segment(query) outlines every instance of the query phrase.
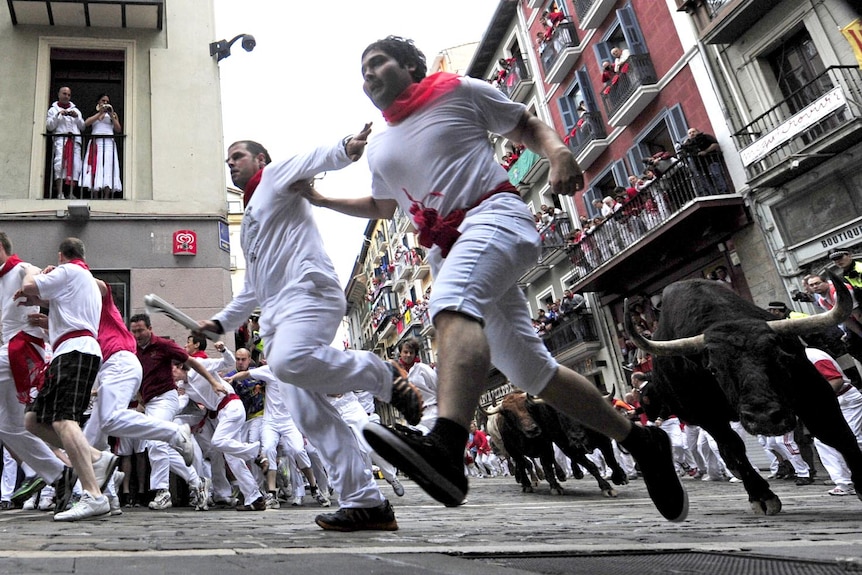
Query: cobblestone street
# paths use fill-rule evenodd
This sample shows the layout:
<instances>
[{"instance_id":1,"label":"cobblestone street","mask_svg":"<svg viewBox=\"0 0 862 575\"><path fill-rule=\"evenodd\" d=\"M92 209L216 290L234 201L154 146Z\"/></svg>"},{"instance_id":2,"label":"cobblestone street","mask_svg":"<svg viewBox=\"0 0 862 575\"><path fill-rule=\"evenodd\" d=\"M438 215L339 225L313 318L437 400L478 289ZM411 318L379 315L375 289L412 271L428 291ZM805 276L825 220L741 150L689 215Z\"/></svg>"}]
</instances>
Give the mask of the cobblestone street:
<instances>
[{"instance_id":1,"label":"cobblestone street","mask_svg":"<svg viewBox=\"0 0 862 575\"><path fill-rule=\"evenodd\" d=\"M348 570L360 573L547 573L553 571L503 571L501 565L469 559L525 554L529 556L692 551L759 555L830 562L862 555L862 503L855 497L831 497L822 482L800 488L788 481L772 481L773 488L783 501L783 513L774 517L753 516L741 485L683 480L689 492L691 509L688 521L678 524L667 523L654 511L641 480L619 488L619 498L604 499L592 480L566 481L564 496L551 496L545 483L534 494L523 494L511 478L473 479L467 505L449 509L436 504L409 481L405 481L406 496L392 499L400 527L396 532L333 533L319 530L313 519L321 510L308 499L302 508L289 507L258 513L238 513L229 509L197 513L186 507L157 512L142 508L127 510L122 516L71 524L56 524L47 513L15 511L0 513L0 573L220 573L340 573ZM392 491L381 481L385 493Z\"/></svg>"}]
</instances>

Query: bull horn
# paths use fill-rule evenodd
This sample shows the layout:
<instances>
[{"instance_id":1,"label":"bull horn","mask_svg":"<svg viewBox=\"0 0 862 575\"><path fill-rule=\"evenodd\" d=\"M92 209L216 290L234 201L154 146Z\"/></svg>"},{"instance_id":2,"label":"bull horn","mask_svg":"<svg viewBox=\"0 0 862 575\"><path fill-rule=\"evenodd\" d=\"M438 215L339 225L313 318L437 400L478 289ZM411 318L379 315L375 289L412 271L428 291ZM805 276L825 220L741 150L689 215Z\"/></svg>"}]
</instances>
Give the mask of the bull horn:
<instances>
[{"instance_id":1,"label":"bull horn","mask_svg":"<svg viewBox=\"0 0 862 575\"><path fill-rule=\"evenodd\" d=\"M480 404L478 407L479 411L483 413L487 417L497 414L501 410L501 405L493 406L486 410Z\"/></svg>"},{"instance_id":2,"label":"bull horn","mask_svg":"<svg viewBox=\"0 0 862 575\"><path fill-rule=\"evenodd\" d=\"M616 394L616 384L614 383L613 382L611 391L607 394L602 396L605 401L612 401Z\"/></svg>"},{"instance_id":3,"label":"bull horn","mask_svg":"<svg viewBox=\"0 0 862 575\"><path fill-rule=\"evenodd\" d=\"M853 301L849 290L844 288L844 281L830 271L827 278L836 288L836 304L832 309L825 313L804 317L770 321L766 324L776 333L780 335L802 335L826 329L839 324L847 319L852 311Z\"/></svg>"},{"instance_id":4,"label":"bull horn","mask_svg":"<svg viewBox=\"0 0 862 575\"><path fill-rule=\"evenodd\" d=\"M624 301L624 317L625 327L631 341L640 349L655 356L690 355L702 352L705 346L705 339L703 333L696 336L665 341L653 340L649 340L643 337L634 327L629 311L629 301L627 297Z\"/></svg>"}]
</instances>

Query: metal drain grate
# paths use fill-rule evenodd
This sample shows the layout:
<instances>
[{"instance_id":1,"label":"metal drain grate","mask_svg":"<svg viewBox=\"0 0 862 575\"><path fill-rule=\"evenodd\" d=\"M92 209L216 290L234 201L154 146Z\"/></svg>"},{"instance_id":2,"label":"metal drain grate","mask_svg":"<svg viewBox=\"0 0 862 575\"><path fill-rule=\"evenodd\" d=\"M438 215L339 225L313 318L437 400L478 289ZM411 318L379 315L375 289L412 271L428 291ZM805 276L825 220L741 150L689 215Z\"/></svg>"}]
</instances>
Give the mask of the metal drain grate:
<instances>
[{"instance_id":1,"label":"metal drain grate","mask_svg":"<svg viewBox=\"0 0 862 575\"><path fill-rule=\"evenodd\" d=\"M681 574L737 575L751 573L759 575L845 575L849 572L861 572L862 568L858 562L852 560L843 564L800 560L792 560L770 557L735 554L692 552L659 552L636 554L607 554L552 556L525 555L496 557L470 557L485 563L545 575L656 575Z\"/></svg>"}]
</instances>

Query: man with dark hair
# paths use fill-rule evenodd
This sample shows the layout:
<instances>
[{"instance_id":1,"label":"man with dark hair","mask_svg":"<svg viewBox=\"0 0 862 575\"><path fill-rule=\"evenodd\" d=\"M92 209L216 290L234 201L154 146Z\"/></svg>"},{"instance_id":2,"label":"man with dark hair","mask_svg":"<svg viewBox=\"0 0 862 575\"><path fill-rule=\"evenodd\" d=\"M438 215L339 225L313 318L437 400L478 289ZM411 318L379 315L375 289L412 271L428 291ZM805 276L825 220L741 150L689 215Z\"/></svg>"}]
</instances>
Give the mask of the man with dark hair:
<instances>
[{"instance_id":1,"label":"man with dark hair","mask_svg":"<svg viewBox=\"0 0 862 575\"><path fill-rule=\"evenodd\" d=\"M106 478L98 477L93 465L101 456L95 456L80 427L101 362L102 354L96 338L101 310L101 296L97 284L84 260L84 243L76 238L65 238L59 246L58 266L41 269L29 265L15 299L24 295L30 304L45 300L50 303L51 313L48 329L54 355L45 377L45 383L25 417L25 428L46 442L64 449L81 483L83 494L78 504L66 511L71 492L58 493L54 521L73 521L105 515L111 511L109 501L101 492ZM110 478L112 467L102 469L102 475ZM69 490L74 482L69 473L65 472Z\"/></svg>"},{"instance_id":2,"label":"man with dark hair","mask_svg":"<svg viewBox=\"0 0 862 575\"><path fill-rule=\"evenodd\" d=\"M333 482L340 496L340 507L335 513L318 515L315 522L324 529L345 531L364 530L393 530L398 528L393 510L378 488L348 425L331 408L324 394L345 393L354 389L365 389L399 409L411 425L421 419L422 395L408 381L405 373L393 363L388 363L367 350L338 350L330 346L343 319L346 305L341 285L313 219L310 205L292 184L307 181L320 172L344 168L361 157L371 128L368 123L358 134L272 164L264 152L255 153L248 144L240 141L229 146L227 162L233 183L244 190L245 212L242 225L242 247L247 264L245 283L234 299L210 320L199 322L202 329L222 333L236 328L260 306L260 331L268 364L277 380L300 388L303 405L290 405L298 427L331 464L340 465Z\"/></svg>"},{"instance_id":3,"label":"man with dark hair","mask_svg":"<svg viewBox=\"0 0 862 575\"><path fill-rule=\"evenodd\" d=\"M668 436L658 429L636 427L612 408L591 382L573 370L559 365L532 329L526 297L516 284L519 277L536 263L542 245L531 214L495 157L487 133L497 133L548 158L551 191L571 196L584 188L583 175L569 148L551 128L484 81L441 72L422 79L416 57L399 62L400 54L415 49L410 41L392 36L365 49L361 66L365 92L389 124L389 128L370 143L368 158L372 174L372 193L369 197L345 199L324 198L307 185L304 191L313 203L355 216L376 219L392 218L396 208L413 215L421 244L428 249L435 280L430 310L438 336L438 420L430 434L419 437L369 423L364 433L373 448L414 479L430 496L447 505L461 505L468 489L462 460L470 422L493 362L517 387L540 396L563 412L617 440L639 461L651 498L665 518L678 522L687 516L688 500L673 467Z\"/></svg>"},{"instance_id":4,"label":"man with dark hair","mask_svg":"<svg viewBox=\"0 0 862 575\"><path fill-rule=\"evenodd\" d=\"M207 359L208 356L205 351L207 346L207 341L205 336L193 333L188 336L185 348L189 356L200 359Z\"/></svg>"},{"instance_id":5,"label":"man with dark hair","mask_svg":"<svg viewBox=\"0 0 862 575\"><path fill-rule=\"evenodd\" d=\"M179 396L173 374L173 361L186 365L201 375L217 393L225 394L221 385L197 359L189 356L184 349L171 340L157 336L153 333L150 315L137 313L130 318L130 330L136 341L136 353L142 367L141 399L145 405L145 414L153 418L171 422L179 411ZM187 454L181 455L166 442L151 440L148 444L148 453L151 465L150 488L156 491L155 497L149 504L150 509L163 510L172 506L169 484L169 472L173 471L189 484L196 502L206 501L206 495L202 493L204 486Z\"/></svg>"},{"instance_id":6,"label":"man with dark hair","mask_svg":"<svg viewBox=\"0 0 862 575\"><path fill-rule=\"evenodd\" d=\"M82 141L80 134L84 131L85 123L83 115L71 100L71 90L67 85L58 89L58 98L48 109L46 119L46 129L48 133L53 135L52 140L53 156L52 163L54 182L53 197L63 199L74 198L74 191L77 185L82 167L82 157L81 153Z\"/></svg>"},{"instance_id":7,"label":"man with dark hair","mask_svg":"<svg viewBox=\"0 0 862 575\"><path fill-rule=\"evenodd\" d=\"M436 422L438 413L437 404L437 374L430 366L422 362L420 357L421 343L417 338L407 338L400 344L398 360L404 370L408 372L408 380L419 389L423 396L424 406L421 421L415 426L426 434L430 432ZM371 421L379 422L381 418L377 417Z\"/></svg>"}]
</instances>

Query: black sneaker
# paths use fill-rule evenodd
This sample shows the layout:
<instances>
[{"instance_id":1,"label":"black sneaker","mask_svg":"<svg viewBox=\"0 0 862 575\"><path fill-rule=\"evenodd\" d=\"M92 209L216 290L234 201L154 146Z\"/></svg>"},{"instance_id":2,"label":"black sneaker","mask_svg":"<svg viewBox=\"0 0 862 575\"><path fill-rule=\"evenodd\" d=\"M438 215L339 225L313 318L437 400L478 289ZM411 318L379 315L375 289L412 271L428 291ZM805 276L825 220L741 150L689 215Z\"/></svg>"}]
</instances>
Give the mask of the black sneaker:
<instances>
[{"instance_id":1,"label":"black sneaker","mask_svg":"<svg viewBox=\"0 0 862 575\"><path fill-rule=\"evenodd\" d=\"M394 531L399 529L391 504L387 500L379 506L368 508L340 508L334 513L318 515L315 519L316 524L325 530L348 532L364 530L373 530Z\"/></svg>"},{"instance_id":2,"label":"black sneaker","mask_svg":"<svg viewBox=\"0 0 862 575\"><path fill-rule=\"evenodd\" d=\"M60 477L54 482L55 492L55 514L64 512L72 499L74 485L77 481L77 476L74 470L70 467L64 467Z\"/></svg>"},{"instance_id":3,"label":"black sneaker","mask_svg":"<svg viewBox=\"0 0 862 575\"><path fill-rule=\"evenodd\" d=\"M414 481L433 498L447 506L452 507L462 505L468 492L468 483L462 461L453 461L447 452L433 435L419 436L411 434L404 434L375 423L367 423L363 430L364 437L375 451Z\"/></svg>"},{"instance_id":4,"label":"black sneaker","mask_svg":"<svg viewBox=\"0 0 862 575\"><path fill-rule=\"evenodd\" d=\"M388 363L392 376L392 395L389 403L397 409L404 416L406 421L411 425L416 425L421 421L423 406L423 400L421 392L412 384L408 380L408 373L394 360L389 360Z\"/></svg>"},{"instance_id":5,"label":"black sneaker","mask_svg":"<svg viewBox=\"0 0 862 575\"><path fill-rule=\"evenodd\" d=\"M31 476L24 479L19 489L14 492L10 498L13 503L21 504L31 496L46 486L45 480L38 476Z\"/></svg>"},{"instance_id":6,"label":"black sneaker","mask_svg":"<svg viewBox=\"0 0 862 575\"><path fill-rule=\"evenodd\" d=\"M633 426L630 434L623 443L638 463L649 494L658 511L669 521L678 522L685 520L688 513L688 497L674 468L671 444L667 434L657 427L649 427Z\"/></svg>"},{"instance_id":7,"label":"black sneaker","mask_svg":"<svg viewBox=\"0 0 862 575\"><path fill-rule=\"evenodd\" d=\"M795 481L795 485L798 486L805 486L813 484L815 482L814 478L810 477L797 477Z\"/></svg>"},{"instance_id":8,"label":"black sneaker","mask_svg":"<svg viewBox=\"0 0 862 575\"><path fill-rule=\"evenodd\" d=\"M237 505L236 508L237 511L265 511L267 508L264 496L262 496L254 500L251 504L245 505Z\"/></svg>"}]
</instances>

